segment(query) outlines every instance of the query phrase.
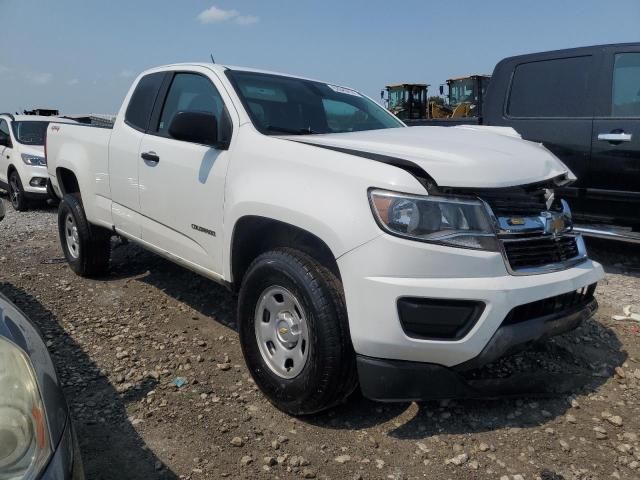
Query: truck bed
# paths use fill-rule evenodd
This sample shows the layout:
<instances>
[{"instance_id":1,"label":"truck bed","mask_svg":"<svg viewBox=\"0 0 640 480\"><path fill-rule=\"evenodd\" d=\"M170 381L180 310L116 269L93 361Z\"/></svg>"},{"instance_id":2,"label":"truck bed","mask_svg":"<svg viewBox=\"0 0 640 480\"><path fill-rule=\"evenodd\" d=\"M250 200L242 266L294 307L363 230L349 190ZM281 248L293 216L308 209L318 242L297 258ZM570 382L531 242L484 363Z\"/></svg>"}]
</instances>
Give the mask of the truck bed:
<instances>
[{"instance_id":1,"label":"truck bed","mask_svg":"<svg viewBox=\"0 0 640 480\"><path fill-rule=\"evenodd\" d=\"M85 209L90 210L101 204L105 210L110 210L105 200L110 198L109 177L109 147L112 131L112 125L100 126L96 125L59 123L51 122L48 127L46 139L46 157L49 179L54 190L58 196L62 196L65 192L69 192L73 185L64 185L64 171L74 172L77 179L77 184L85 186L82 194L83 198L94 197L95 201L85 202ZM98 216L97 212L87 211L88 218L104 218L105 213Z\"/></svg>"},{"instance_id":2,"label":"truck bed","mask_svg":"<svg viewBox=\"0 0 640 480\"><path fill-rule=\"evenodd\" d=\"M113 128L115 121L116 117L115 115L95 114L82 114L78 115L67 115L63 118L68 118L76 121L81 124L105 128Z\"/></svg>"}]
</instances>

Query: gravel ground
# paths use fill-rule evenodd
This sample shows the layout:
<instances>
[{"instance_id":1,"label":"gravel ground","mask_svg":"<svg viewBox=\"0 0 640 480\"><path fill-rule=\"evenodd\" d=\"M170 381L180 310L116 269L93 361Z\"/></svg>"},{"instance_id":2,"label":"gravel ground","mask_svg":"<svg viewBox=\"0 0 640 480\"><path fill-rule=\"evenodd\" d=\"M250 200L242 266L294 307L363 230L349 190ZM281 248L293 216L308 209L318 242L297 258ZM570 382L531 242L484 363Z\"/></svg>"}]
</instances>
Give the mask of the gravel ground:
<instances>
[{"instance_id":1,"label":"gravel ground","mask_svg":"<svg viewBox=\"0 0 640 480\"><path fill-rule=\"evenodd\" d=\"M0 289L40 325L61 377L75 421L88 479L314 478L343 479L556 479L640 478L640 420L637 396L640 391L640 324L630 320L612 320L629 304L640 314L640 249L602 242L590 243L591 254L606 265L607 277L596 290L600 308L596 318L572 332L491 367L502 376L520 374L562 387L566 392L553 395L487 400L389 404L376 404L355 394L347 404L320 415L296 419L279 412L267 402L254 385L243 362L234 323L235 298L222 287L131 245L114 244L112 275L99 281L77 278L62 261L57 237L56 210L44 207L17 215L8 204L8 216L0 226Z\"/></svg>"}]
</instances>

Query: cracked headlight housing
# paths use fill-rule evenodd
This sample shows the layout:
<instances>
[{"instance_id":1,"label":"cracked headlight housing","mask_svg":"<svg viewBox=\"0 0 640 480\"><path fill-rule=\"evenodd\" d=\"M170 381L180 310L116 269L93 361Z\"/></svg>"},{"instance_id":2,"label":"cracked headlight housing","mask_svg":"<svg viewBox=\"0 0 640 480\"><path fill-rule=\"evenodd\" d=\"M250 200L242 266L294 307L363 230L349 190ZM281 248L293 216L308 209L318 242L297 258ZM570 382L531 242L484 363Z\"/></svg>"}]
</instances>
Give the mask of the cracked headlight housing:
<instances>
[{"instance_id":1,"label":"cracked headlight housing","mask_svg":"<svg viewBox=\"0 0 640 480\"><path fill-rule=\"evenodd\" d=\"M458 247L494 251L499 251L495 232L490 218L482 202L474 199L438 196L423 196L372 189L369 193L370 204L377 222L382 229L389 233L397 236L420 241Z\"/></svg>"},{"instance_id":2,"label":"cracked headlight housing","mask_svg":"<svg viewBox=\"0 0 640 480\"><path fill-rule=\"evenodd\" d=\"M43 156L34 155L30 154L22 153L21 156L22 159L25 164L33 166L45 166L47 165L46 160Z\"/></svg>"},{"instance_id":3,"label":"cracked headlight housing","mask_svg":"<svg viewBox=\"0 0 640 480\"><path fill-rule=\"evenodd\" d=\"M30 360L22 350L7 339L0 337L0 480L14 480L26 478L36 478L41 470L46 466L51 453L50 441L45 412L34 372Z\"/></svg>"}]
</instances>

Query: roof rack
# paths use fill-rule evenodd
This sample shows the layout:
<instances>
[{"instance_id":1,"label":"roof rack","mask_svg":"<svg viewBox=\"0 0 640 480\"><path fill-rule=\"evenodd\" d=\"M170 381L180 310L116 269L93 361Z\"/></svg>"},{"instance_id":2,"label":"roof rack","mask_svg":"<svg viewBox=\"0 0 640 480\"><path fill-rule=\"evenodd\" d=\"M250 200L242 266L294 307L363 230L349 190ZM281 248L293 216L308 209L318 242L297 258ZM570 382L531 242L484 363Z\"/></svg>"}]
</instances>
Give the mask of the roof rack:
<instances>
[{"instance_id":1,"label":"roof rack","mask_svg":"<svg viewBox=\"0 0 640 480\"><path fill-rule=\"evenodd\" d=\"M13 122L15 119L15 118L13 114L9 113L0 113L0 116L8 116Z\"/></svg>"}]
</instances>

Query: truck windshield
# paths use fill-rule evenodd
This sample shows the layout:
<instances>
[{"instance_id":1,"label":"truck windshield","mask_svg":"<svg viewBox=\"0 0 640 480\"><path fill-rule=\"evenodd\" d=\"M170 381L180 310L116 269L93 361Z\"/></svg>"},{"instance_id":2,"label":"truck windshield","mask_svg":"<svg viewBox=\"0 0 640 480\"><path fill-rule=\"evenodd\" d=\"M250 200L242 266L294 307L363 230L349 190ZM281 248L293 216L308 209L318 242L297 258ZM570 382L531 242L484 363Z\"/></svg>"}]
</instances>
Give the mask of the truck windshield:
<instances>
[{"instance_id":1,"label":"truck windshield","mask_svg":"<svg viewBox=\"0 0 640 480\"><path fill-rule=\"evenodd\" d=\"M349 132L404 127L402 123L378 104L353 90L329 84L296 78L269 74L232 70L227 70L226 74L229 78L256 128L263 133L269 135L295 134L299 135Z\"/></svg>"},{"instance_id":2,"label":"truck windshield","mask_svg":"<svg viewBox=\"0 0 640 480\"><path fill-rule=\"evenodd\" d=\"M40 146L44 145L45 135L49 122L43 121L16 121L11 124L15 138L18 142L23 144Z\"/></svg>"}]
</instances>

